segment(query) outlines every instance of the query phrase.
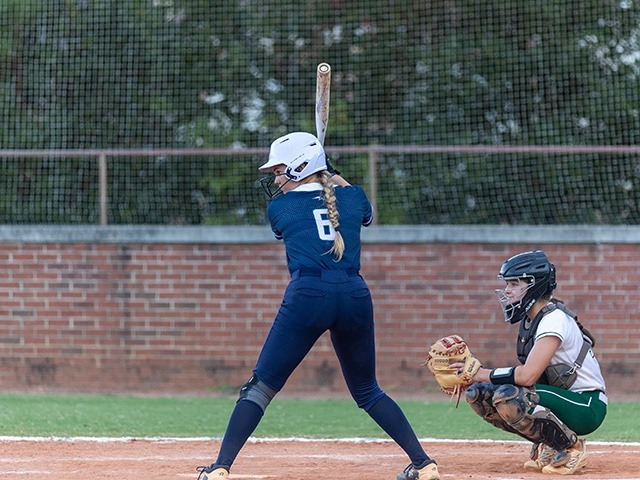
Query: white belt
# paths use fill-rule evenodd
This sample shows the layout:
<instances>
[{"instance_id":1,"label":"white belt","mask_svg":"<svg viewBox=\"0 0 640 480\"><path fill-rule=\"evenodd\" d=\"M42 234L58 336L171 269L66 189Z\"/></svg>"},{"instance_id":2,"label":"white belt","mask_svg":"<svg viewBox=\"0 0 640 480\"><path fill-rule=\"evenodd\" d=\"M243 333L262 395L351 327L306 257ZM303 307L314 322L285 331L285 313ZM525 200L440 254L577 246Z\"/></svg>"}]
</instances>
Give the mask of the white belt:
<instances>
[{"instance_id":1,"label":"white belt","mask_svg":"<svg viewBox=\"0 0 640 480\"><path fill-rule=\"evenodd\" d=\"M598 395L599 400L608 405L608 399L604 392L599 391L599 397Z\"/></svg>"}]
</instances>

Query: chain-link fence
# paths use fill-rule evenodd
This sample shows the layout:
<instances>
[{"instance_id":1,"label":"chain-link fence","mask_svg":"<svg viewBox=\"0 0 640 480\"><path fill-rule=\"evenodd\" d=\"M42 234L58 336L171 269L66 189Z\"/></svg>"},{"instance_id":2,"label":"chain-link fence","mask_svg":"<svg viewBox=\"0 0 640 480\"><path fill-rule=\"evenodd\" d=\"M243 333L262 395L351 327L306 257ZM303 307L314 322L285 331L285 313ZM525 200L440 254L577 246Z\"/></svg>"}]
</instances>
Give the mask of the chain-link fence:
<instances>
[{"instance_id":1,"label":"chain-link fence","mask_svg":"<svg viewBox=\"0 0 640 480\"><path fill-rule=\"evenodd\" d=\"M314 131L315 68L321 60L332 64L331 110L326 145L349 180L370 185L381 223L613 223L637 223L640 218L640 167L636 150L597 150L602 147L640 144L639 36L640 5L633 2L521 2L490 0L485 2L417 1L313 1L309 2L169 0L74 1L6 0L0 6L0 221L4 223L260 224L265 200L254 186L263 151L275 137L294 130ZM140 149L232 150L218 155L109 155L100 167L97 155L18 155L15 150ZM428 151L427 146L489 147L472 152ZM561 147L541 152L504 152L504 146ZM593 152L565 153L561 146L593 146ZM238 153L246 147L257 153Z\"/></svg>"}]
</instances>

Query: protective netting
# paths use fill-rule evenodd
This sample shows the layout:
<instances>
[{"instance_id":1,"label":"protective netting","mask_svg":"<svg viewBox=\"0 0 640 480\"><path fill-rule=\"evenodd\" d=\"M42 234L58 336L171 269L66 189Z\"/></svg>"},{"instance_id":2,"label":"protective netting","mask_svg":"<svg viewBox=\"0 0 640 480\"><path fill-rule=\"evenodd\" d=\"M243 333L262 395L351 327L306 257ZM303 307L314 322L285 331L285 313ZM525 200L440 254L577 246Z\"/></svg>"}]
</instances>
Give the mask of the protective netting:
<instances>
[{"instance_id":1,"label":"protective netting","mask_svg":"<svg viewBox=\"0 0 640 480\"><path fill-rule=\"evenodd\" d=\"M381 224L460 223L596 223L627 224L640 222L640 151L601 148L640 143L640 4L630 1L533 2L493 1L310 1L306 2L170 0L4 0L0 5L0 222L7 224L42 223L98 223L104 210L109 224L252 224L264 222L265 199L257 185L259 166L272 139L294 130L314 131L315 68L321 60L332 64L331 109L326 143L341 171L371 189ZM405 151L403 146L484 146L476 152ZM549 145L549 150L525 153L501 151L498 146ZM111 154L101 149L165 149L157 155ZM571 153L551 146L592 146L594 150ZM377 151L345 151L339 147L388 146ZM58 149L93 149L85 154L63 155ZM106 177L99 177L100 154L106 161ZM190 155L193 150L214 150L208 155ZM188 149L174 154L166 149Z\"/></svg>"}]
</instances>

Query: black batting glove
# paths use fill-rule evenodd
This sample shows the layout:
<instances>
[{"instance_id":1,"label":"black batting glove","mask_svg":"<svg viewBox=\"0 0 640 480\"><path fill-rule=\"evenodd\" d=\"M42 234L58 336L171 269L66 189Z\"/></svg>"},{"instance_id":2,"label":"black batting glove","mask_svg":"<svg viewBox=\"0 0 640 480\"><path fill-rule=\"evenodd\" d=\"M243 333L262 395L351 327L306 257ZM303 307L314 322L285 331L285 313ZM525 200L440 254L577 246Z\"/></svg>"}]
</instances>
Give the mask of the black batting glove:
<instances>
[{"instance_id":1,"label":"black batting glove","mask_svg":"<svg viewBox=\"0 0 640 480\"><path fill-rule=\"evenodd\" d=\"M340 172L334 168L332 164L331 164L329 159L327 156L326 161L327 171L332 175L330 176L339 175L340 175Z\"/></svg>"}]
</instances>

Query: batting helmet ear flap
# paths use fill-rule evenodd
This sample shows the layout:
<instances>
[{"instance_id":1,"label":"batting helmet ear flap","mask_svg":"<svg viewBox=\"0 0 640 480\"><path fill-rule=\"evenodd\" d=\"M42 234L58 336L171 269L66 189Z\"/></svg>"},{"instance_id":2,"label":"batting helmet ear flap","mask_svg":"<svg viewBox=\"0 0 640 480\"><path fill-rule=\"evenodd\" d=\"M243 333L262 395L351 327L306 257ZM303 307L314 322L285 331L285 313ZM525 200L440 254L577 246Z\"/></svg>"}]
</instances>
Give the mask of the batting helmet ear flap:
<instances>
[{"instance_id":1,"label":"batting helmet ear flap","mask_svg":"<svg viewBox=\"0 0 640 480\"><path fill-rule=\"evenodd\" d=\"M308 164L308 162L305 162L299 165L294 169L292 165L287 166L285 170L284 175L289 179L294 181L298 181L299 176L298 174L304 170Z\"/></svg>"}]
</instances>

